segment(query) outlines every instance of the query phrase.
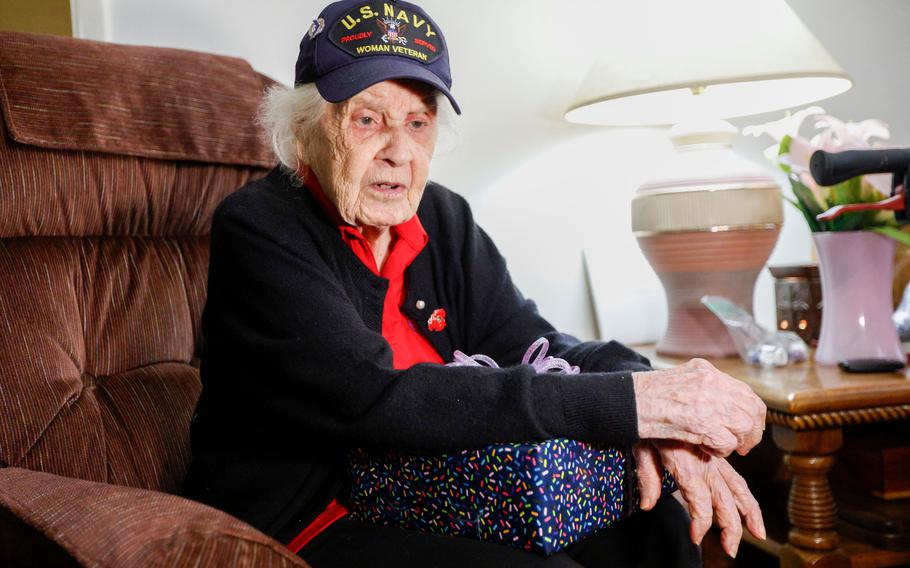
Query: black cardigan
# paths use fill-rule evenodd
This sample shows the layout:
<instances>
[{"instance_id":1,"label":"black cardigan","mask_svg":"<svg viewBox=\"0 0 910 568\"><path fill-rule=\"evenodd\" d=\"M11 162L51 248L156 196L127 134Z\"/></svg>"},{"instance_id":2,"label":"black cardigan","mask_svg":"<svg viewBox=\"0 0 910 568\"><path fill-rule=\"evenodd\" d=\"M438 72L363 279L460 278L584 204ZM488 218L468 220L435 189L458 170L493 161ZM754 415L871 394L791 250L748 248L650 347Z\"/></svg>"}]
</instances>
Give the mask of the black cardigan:
<instances>
[{"instance_id":1,"label":"black cardigan","mask_svg":"<svg viewBox=\"0 0 910 568\"><path fill-rule=\"evenodd\" d=\"M648 360L617 343L587 342L556 332L512 283L504 260L486 233L475 224L465 199L430 182L417 212L430 241L408 269L405 312L447 362L455 350L488 355L507 368L448 367L424 363L403 371L393 369L391 348L380 333L386 280L373 274L354 254L305 188L298 187L277 167L266 178L254 181L227 197L217 208L213 217L207 300L202 319L204 344L201 356L202 393L191 427L193 459L186 483L186 495L224 510L286 543L334 498L345 501L345 451L352 447L379 447L431 453L480 447L494 442L531 441L562 437L627 447L637 441L637 422L631 371L649 369ZM530 366L517 365L526 348L542 335L550 340L550 353L581 367L581 375L536 374ZM427 319L435 308L445 308L447 325L442 332L428 332Z\"/></svg>"}]
</instances>

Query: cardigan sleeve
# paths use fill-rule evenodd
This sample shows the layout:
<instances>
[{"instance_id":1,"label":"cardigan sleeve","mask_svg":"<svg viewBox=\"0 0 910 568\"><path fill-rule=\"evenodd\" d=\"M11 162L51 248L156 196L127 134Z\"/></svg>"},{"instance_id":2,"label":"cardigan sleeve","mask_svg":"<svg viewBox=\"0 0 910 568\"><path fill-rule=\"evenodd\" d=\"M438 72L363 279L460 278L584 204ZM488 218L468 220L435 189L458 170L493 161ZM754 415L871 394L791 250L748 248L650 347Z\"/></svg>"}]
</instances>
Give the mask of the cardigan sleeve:
<instances>
[{"instance_id":1,"label":"cardigan sleeve","mask_svg":"<svg viewBox=\"0 0 910 568\"><path fill-rule=\"evenodd\" d=\"M494 369L423 364L402 371L393 369L391 348L382 336L365 325L355 305L336 276L299 230L293 232L291 215L274 207L263 209L254 197L237 191L219 206L213 218L208 299L203 318L203 370L208 399L230 409L235 427L284 432L290 440L297 436L337 445L433 451L478 447L496 442L541 440L562 437L628 446L638 440L631 377L627 371L588 373L570 377L554 374L538 375L528 366ZM504 314L491 323L535 321L527 316ZM565 342L554 336L560 346Z\"/></svg>"},{"instance_id":2,"label":"cardigan sleeve","mask_svg":"<svg viewBox=\"0 0 910 568\"><path fill-rule=\"evenodd\" d=\"M512 280L505 261L490 237L474 220L469 206L465 200L455 194L451 194L453 201L451 215L463 220L464 238L460 279L457 286L463 290L461 321L471 322L461 331L466 340L465 347L469 354L480 353L488 355L503 366L519 364L528 347L538 338L543 337L549 341L548 355L562 358L581 368L583 374L607 375L611 382L593 385L584 383L574 385L567 383L563 390L563 404L567 421L575 426L598 432L597 437L609 436L608 429L622 429L637 421L631 374L636 371L646 371L652 368L648 359L618 342L581 341L571 335L559 332L539 313L534 302L523 296Z\"/></svg>"}]
</instances>

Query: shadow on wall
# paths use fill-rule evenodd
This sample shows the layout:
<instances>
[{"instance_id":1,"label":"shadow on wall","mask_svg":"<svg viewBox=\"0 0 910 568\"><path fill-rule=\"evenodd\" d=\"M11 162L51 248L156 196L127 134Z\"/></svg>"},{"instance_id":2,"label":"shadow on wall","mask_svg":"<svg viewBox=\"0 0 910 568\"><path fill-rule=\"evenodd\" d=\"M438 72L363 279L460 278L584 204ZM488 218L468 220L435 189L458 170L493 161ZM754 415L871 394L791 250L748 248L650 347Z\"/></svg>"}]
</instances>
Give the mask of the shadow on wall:
<instances>
[{"instance_id":1,"label":"shadow on wall","mask_svg":"<svg viewBox=\"0 0 910 568\"><path fill-rule=\"evenodd\" d=\"M645 340L663 331L660 315L642 328L642 321L628 321L629 304L640 305L644 294L662 299L659 283L638 248L630 228L629 204L636 188L651 171L650 163L664 158L671 150L662 129L604 129L553 146L530 158L471 199L479 223L486 228L508 261L513 278L523 293L536 301L542 314L559 329L585 339L595 339L599 335L629 342ZM599 325L588 292L583 260L584 252L596 287L591 290L602 317Z\"/></svg>"}]
</instances>

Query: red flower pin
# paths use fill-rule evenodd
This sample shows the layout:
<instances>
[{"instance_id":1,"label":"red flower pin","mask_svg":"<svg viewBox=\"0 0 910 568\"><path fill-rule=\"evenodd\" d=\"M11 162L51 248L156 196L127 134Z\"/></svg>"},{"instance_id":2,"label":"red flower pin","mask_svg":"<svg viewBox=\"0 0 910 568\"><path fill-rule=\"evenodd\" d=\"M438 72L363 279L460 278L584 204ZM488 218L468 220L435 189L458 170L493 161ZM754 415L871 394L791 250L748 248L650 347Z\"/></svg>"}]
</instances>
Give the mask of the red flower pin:
<instances>
[{"instance_id":1,"label":"red flower pin","mask_svg":"<svg viewBox=\"0 0 910 568\"><path fill-rule=\"evenodd\" d=\"M445 329L446 325L445 316L446 318L446 310L440 308L433 311L427 322L429 330L435 332L439 332Z\"/></svg>"}]
</instances>

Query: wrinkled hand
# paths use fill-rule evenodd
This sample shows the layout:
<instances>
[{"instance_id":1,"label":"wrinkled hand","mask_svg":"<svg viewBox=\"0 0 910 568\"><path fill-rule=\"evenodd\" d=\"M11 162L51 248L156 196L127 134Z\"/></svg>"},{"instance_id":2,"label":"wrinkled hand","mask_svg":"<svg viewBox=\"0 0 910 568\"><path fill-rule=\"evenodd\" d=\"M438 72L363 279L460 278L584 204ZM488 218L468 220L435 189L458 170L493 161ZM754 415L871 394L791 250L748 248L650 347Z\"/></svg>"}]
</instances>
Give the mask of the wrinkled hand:
<instances>
[{"instance_id":1,"label":"wrinkled hand","mask_svg":"<svg viewBox=\"0 0 910 568\"><path fill-rule=\"evenodd\" d=\"M767 537L759 506L742 477L722 458L711 456L688 444L672 441L641 442L634 449L640 490L642 510L650 510L660 497L662 465L673 475L687 505L692 520L690 526L690 537L695 544L699 544L710 527L715 516L721 531L721 543L725 551L732 557L736 556L742 535L741 516L746 522L746 526L751 533L762 540Z\"/></svg>"},{"instance_id":2,"label":"wrinkled hand","mask_svg":"<svg viewBox=\"0 0 910 568\"><path fill-rule=\"evenodd\" d=\"M651 510L660 498L662 490L662 466L657 450L650 441L643 441L632 447L636 466L636 471L639 488L639 509L646 511Z\"/></svg>"},{"instance_id":3,"label":"wrinkled hand","mask_svg":"<svg viewBox=\"0 0 910 568\"><path fill-rule=\"evenodd\" d=\"M670 439L691 443L714 455L726 456L735 450L743 456L761 440L765 424L766 407L747 385L721 372L708 362L701 359L693 359L686 364L668 369L633 373L638 419L639 436L643 439Z\"/></svg>"}]
</instances>

